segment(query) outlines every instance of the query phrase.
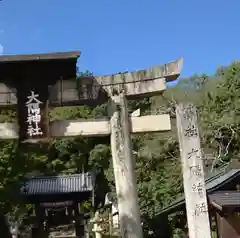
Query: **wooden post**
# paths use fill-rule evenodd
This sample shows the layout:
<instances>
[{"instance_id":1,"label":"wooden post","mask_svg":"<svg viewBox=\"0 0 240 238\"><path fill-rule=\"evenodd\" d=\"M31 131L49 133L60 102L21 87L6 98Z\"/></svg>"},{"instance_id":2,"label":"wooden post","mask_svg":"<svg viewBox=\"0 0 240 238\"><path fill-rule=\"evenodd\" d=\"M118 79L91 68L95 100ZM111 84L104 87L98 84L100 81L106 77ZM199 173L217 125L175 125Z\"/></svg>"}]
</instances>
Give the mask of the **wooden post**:
<instances>
[{"instance_id":1,"label":"wooden post","mask_svg":"<svg viewBox=\"0 0 240 238\"><path fill-rule=\"evenodd\" d=\"M184 187L185 199L186 203L187 217L189 233L189 238L211 238L210 222L209 221L207 199L205 185L202 155L200 144L200 140L199 131L197 124L197 118L196 109L193 105L189 104L185 105L182 104L177 106L176 111L177 121L177 125L180 149L182 164Z\"/></svg>"},{"instance_id":2,"label":"wooden post","mask_svg":"<svg viewBox=\"0 0 240 238\"><path fill-rule=\"evenodd\" d=\"M102 230L101 226L99 224L95 223L93 227L93 230L95 234L95 238L102 238L102 233L101 235Z\"/></svg>"},{"instance_id":3,"label":"wooden post","mask_svg":"<svg viewBox=\"0 0 240 238\"><path fill-rule=\"evenodd\" d=\"M127 101L124 95L120 93L120 95L112 97L110 102L111 106L110 107L111 117L110 121L111 127L111 146L115 180L118 203L119 213L120 226L121 230L121 236L125 238L143 238L142 229L140 215L140 210L138 204L138 199L136 187L135 164L132 153L132 147L130 129L128 112L127 105Z\"/></svg>"},{"instance_id":4,"label":"wooden post","mask_svg":"<svg viewBox=\"0 0 240 238\"><path fill-rule=\"evenodd\" d=\"M108 212L109 212L108 216L109 222L109 236L112 237L113 233L113 219L112 210L110 206Z\"/></svg>"},{"instance_id":5,"label":"wooden post","mask_svg":"<svg viewBox=\"0 0 240 238\"><path fill-rule=\"evenodd\" d=\"M102 234L103 228L102 230L100 223L101 225L101 221L98 210L95 214L94 218L92 219L93 225L92 233L93 231L94 233L94 237L97 238L102 238Z\"/></svg>"},{"instance_id":6,"label":"wooden post","mask_svg":"<svg viewBox=\"0 0 240 238\"><path fill-rule=\"evenodd\" d=\"M75 202L74 207L75 223L75 225L76 237L83 238L85 237L84 220L83 215L82 217L82 213L83 212L79 211L78 202Z\"/></svg>"}]
</instances>

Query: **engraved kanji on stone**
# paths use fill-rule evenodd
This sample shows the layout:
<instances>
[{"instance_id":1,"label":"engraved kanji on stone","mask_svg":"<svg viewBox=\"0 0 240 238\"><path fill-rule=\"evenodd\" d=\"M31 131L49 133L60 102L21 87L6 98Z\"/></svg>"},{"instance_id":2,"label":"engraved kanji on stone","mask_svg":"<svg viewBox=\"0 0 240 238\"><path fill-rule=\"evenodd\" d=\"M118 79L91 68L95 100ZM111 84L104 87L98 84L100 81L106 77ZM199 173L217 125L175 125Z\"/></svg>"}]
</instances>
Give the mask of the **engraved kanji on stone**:
<instances>
[{"instance_id":1,"label":"engraved kanji on stone","mask_svg":"<svg viewBox=\"0 0 240 238\"><path fill-rule=\"evenodd\" d=\"M198 193L200 197L203 197L204 193L204 184L200 182L193 184L192 189L192 191Z\"/></svg>"},{"instance_id":2,"label":"engraved kanji on stone","mask_svg":"<svg viewBox=\"0 0 240 238\"><path fill-rule=\"evenodd\" d=\"M192 175L201 176L202 176L203 172L201 166L200 165L196 165L194 166L190 166L190 170L192 174Z\"/></svg>"},{"instance_id":3,"label":"engraved kanji on stone","mask_svg":"<svg viewBox=\"0 0 240 238\"><path fill-rule=\"evenodd\" d=\"M191 159L193 157L191 156L196 156L197 159L201 159L201 153L200 149L191 148L193 149L189 152L187 154L188 159Z\"/></svg>"},{"instance_id":4,"label":"engraved kanji on stone","mask_svg":"<svg viewBox=\"0 0 240 238\"><path fill-rule=\"evenodd\" d=\"M186 120L192 120L195 112L194 109L193 105L188 105L184 107L183 110L183 118Z\"/></svg>"},{"instance_id":5,"label":"engraved kanji on stone","mask_svg":"<svg viewBox=\"0 0 240 238\"><path fill-rule=\"evenodd\" d=\"M192 137L197 137L198 135L198 130L196 126L194 125L188 125L184 132L184 136L189 137L189 138Z\"/></svg>"},{"instance_id":6,"label":"engraved kanji on stone","mask_svg":"<svg viewBox=\"0 0 240 238\"><path fill-rule=\"evenodd\" d=\"M202 203L196 204L196 206L194 212L195 216L198 216L208 212L207 206L203 201Z\"/></svg>"}]
</instances>

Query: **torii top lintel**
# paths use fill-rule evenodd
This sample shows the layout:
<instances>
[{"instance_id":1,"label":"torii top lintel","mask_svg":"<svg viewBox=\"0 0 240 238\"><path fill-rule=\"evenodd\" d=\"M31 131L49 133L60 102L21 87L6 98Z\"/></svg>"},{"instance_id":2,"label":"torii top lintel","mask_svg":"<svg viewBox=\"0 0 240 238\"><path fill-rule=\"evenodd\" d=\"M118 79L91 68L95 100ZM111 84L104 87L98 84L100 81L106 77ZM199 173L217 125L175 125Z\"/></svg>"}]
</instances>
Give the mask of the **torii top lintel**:
<instances>
[{"instance_id":1,"label":"torii top lintel","mask_svg":"<svg viewBox=\"0 0 240 238\"><path fill-rule=\"evenodd\" d=\"M148 69L140 70L133 72L128 72L109 75L101 76L97 76L93 77L93 84L95 85L95 93L92 92L93 95L98 95L96 89L99 88L98 85L105 91L108 96L122 92L129 98L133 99L139 97L153 96L158 94L166 89L166 82L174 81L178 78L182 70L183 58L177 60L163 65L159 65ZM83 79L82 84L86 83Z\"/></svg>"}]
</instances>

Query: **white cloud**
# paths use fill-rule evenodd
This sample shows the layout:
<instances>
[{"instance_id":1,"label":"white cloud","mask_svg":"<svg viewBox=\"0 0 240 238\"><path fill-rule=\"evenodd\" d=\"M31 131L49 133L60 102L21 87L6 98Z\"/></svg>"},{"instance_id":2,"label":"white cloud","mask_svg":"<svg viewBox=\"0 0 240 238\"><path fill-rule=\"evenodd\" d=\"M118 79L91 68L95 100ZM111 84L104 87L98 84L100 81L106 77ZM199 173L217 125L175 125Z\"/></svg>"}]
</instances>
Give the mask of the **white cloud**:
<instances>
[{"instance_id":1,"label":"white cloud","mask_svg":"<svg viewBox=\"0 0 240 238\"><path fill-rule=\"evenodd\" d=\"M0 45L0 55L2 55L4 50L4 47L1 43Z\"/></svg>"}]
</instances>

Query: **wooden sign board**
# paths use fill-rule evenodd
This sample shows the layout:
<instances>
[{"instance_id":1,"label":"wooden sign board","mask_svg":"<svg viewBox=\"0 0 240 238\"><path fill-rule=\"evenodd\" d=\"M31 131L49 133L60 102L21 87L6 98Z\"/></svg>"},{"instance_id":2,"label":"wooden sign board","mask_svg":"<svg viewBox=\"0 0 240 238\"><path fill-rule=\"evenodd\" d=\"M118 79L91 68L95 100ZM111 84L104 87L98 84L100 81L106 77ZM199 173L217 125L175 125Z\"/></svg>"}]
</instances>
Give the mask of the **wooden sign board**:
<instances>
[{"instance_id":1,"label":"wooden sign board","mask_svg":"<svg viewBox=\"0 0 240 238\"><path fill-rule=\"evenodd\" d=\"M18 121L20 126L19 131L19 141L24 142L49 138L49 127L48 104L48 96L47 85L36 82L36 85L31 85L28 81L24 81L21 85L21 93L18 94Z\"/></svg>"}]
</instances>

